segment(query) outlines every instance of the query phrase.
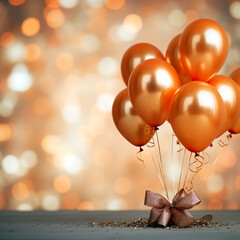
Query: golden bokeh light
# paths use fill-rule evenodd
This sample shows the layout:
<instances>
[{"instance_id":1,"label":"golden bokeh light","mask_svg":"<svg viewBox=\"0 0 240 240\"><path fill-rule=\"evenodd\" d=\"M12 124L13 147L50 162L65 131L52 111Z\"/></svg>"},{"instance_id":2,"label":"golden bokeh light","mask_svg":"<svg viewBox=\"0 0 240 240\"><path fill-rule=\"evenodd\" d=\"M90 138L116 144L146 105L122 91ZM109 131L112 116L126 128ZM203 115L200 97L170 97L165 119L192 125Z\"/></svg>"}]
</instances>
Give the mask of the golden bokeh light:
<instances>
[{"instance_id":1,"label":"golden bokeh light","mask_svg":"<svg viewBox=\"0 0 240 240\"><path fill-rule=\"evenodd\" d=\"M10 140L12 135L12 131L10 126L6 124L0 124L0 142L4 142Z\"/></svg>"},{"instance_id":2,"label":"golden bokeh light","mask_svg":"<svg viewBox=\"0 0 240 240\"><path fill-rule=\"evenodd\" d=\"M14 6L18 6L23 4L26 0L8 0L9 3Z\"/></svg>"},{"instance_id":3,"label":"golden bokeh light","mask_svg":"<svg viewBox=\"0 0 240 240\"><path fill-rule=\"evenodd\" d=\"M113 10L117 10L121 9L124 5L125 4L125 0L117 0L119 1L113 0L105 0L105 6L109 9Z\"/></svg>"},{"instance_id":4,"label":"golden bokeh light","mask_svg":"<svg viewBox=\"0 0 240 240\"><path fill-rule=\"evenodd\" d=\"M13 197L17 200L23 200L27 198L33 192L34 188L34 186L31 180L24 180L19 182L18 182L13 185L12 189L12 193Z\"/></svg>"},{"instance_id":5,"label":"golden bokeh light","mask_svg":"<svg viewBox=\"0 0 240 240\"><path fill-rule=\"evenodd\" d=\"M68 71L73 67L74 61L73 57L70 53L66 52L62 52L64 53L61 53L57 56L56 63L57 68L61 71Z\"/></svg>"},{"instance_id":6,"label":"golden bokeh light","mask_svg":"<svg viewBox=\"0 0 240 240\"><path fill-rule=\"evenodd\" d=\"M11 32L6 32L2 34L0 38L0 45L5 48L6 48L12 45L15 39L15 35Z\"/></svg>"},{"instance_id":7,"label":"golden bokeh light","mask_svg":"<svg viewBox=\"0 0 240 240\"><path fill-rule=\"evenodd\" d=\"M142 24L142 20L140 16L136 14L131 14L127 15L124 19L124 24L123 22L124 27L128 32L135 33L140 31L142 27L143 23Z\"/></svg>"},{"instance_id":8,"label":"golden bokeh light","mask_svg":"<svg viewBox=\"0 0 240 240\"><path fill-rule=\"evenodd\" d=\"M59 145L59 138L57 136L51 135L47 135L42 139L42 143L41 144L44 151L50 154L54 154L58 145Z\"/></svg>"},{"instance_id":9,"label":"golden bokeh light","mask_svg":"<svg viewBox=\"0 0 240 240\"><path fill-rule=\"evenodd\" d=\"M65 175L60 175L56 177L55 176L53 183L54 188L57 192L61 193L65 193L69 191L71 188L71 181L69 177Z\"/></svg>"},{"instance_id":10,"label":"golden bokeh light","mask_svg":"<svg viewBox=\"0 0 240 240\"><path fill-rule=\"evenodd\" d=\"M49 27L54 28L58 28L62 26L64 22L65 18L63 12L59 9L52 9L54 10L50 10L46 12L46 21Z\"/></svg>"},{"instance_id":11,"label":"golden bokeh light","mask_svg":"<svg viewBox=\"0 0 240 240\"><path fill-rule=\"evenodd\" d=\"M95 210L96 209L93 203L89 201L84 201L79 204L77 209L80 210Z\"/></svg>"},{"instance_id":12,"label":"golden bokeh light","mask_svg":"<svg viewBox=\"0 0 240 240\"><path fill-rule=\"evenodd\" d=\"M184 15L184 20L186 24L188 24L198 19L199 19L199 13L196 11L192 9L188 10L187 10Z\"/></svg>"},{"instance_id":13,"label":"golden bokeh light","mask_svg":"<svg viewBox=\"0 0 240 240\"><path fill-rule=\"evenodd\" d=\"M34 17L30 17L26 19L25 19L22 24L21 27L22 33L26 36L31 37L37 34L40 30L40 23L38 19Z\"/></svg>"},{"instance_id":14,"label":"golden bokeh light","mask_svg":"<svg viewBox=\"0 0 240 240\"><path fill-rule=\"evenodd\" d=\"M36 44L28 44L25 49L25 59L28 61L36 61L40 56L41 51L40 50L39 46Z\"/></svg>"},{"instance_id":15,"label":"golden bokeh light","mask_svg":"<svg viewBox=\"0 0 240 240\"><path fill-rule=\"evenodd\" d=\"M114 188L117 194L123 195L127 194L131 191L132 187L132 183L131 183L130 179L124 176L117 178L114 182Z\"/></svg>"},{"instance_id":16,"label":"golden bokeh light","mask_svg":"<svg viewBox=\"0 0 240 240\"><path fill-rule=\"evenodd\" d=\"M59 1L57 0L45 0L45 3L47 7L52 8L57 8L61 5L59 5Z\"/></svg>"}]
</instances>

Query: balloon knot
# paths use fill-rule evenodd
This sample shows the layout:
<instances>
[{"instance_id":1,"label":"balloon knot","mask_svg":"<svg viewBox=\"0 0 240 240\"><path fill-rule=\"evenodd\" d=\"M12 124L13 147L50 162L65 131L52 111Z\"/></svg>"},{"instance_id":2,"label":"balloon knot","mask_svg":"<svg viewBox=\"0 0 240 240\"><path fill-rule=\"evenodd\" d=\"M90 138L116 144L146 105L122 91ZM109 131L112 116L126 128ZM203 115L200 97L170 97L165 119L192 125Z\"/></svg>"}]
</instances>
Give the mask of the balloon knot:
<instances>
[{"instance_id":1,"label":"balloon knot","mask_svg":"<svg viewBox=\"0 0 240 240\"><path fill-rule=\"evenodd\" d=\"M141 146L139 152L143 152L144 151L142 147Z\"/></svg>"},{"instance_id":2,"label":"balloon knot","mask_svg":"<svg viewBox=\"0 0 240 240\"><path fill-rule=\"evenodd\" d=\"M159 130L158 126L156 126L155 125L154 130L157 130L155 131Z\"/></svg>"}]
</instances>

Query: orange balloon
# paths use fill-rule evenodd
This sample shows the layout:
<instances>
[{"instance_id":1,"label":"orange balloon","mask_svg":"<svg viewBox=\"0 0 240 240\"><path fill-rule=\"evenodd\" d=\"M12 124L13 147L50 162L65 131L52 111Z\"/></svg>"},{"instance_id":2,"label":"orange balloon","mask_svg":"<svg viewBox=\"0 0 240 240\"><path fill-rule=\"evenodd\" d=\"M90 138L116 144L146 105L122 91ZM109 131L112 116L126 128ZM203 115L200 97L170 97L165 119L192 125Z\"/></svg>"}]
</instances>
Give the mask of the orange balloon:
<instances>
[{"instance_id":1,"label":"orange balloon","mask_svg":"<svg viewBox=\"0 0 240 240\"><path fill-rule=\"evenodd\" d=\"M212 20L208 19L201 19L195 21L187 26L180 37L179 46L180 57L183 65L186 71L190 76L194 80L198 80L207 82L210 78L214 76L221 68L226 60L228 52L228 41L226 33L222 27L216 22Z\"/></svg>"},{"instance_id":2,"label":"orange balloon","mask_svg":"<svg viewBox=\"0 0 240 240\"><path fill-rule=\"evenodd\" d=\"M188 82L192 80L191 79L187 74L184 68L180 58L179 49L179 41L181 34L179 34L173 38L169 44L167 49L165 57L166 61L174 67L178 74L181 82L181 85L183 85Z\"/></svg>"},{"instance_id":3,"label":"orange balloon","mask_svg":"<svg viewBox=\"0 0 240 240\"><path fill-rule=\"evenodd\" d=\"M215 87L221 96L224 104L225 115L224 119L224 123L220 132L219 136L221 135L228 130L233 124L236 120L240 113L240 89L238 85L230 78L222 75L215 75L214 77L210 79L208 83Z\"/></svg>"},{"instance_id":4,"label":"orange balloon","mask_svg":"<svg viewBox=\"0 0 240 240\"><path fill-rule=\"evenodd\" d=\"M163 60L159 59L151 59L145 61L138 66L136 68L130 76L128 88L129 94L130 99L136 111L141 118L147 123L152 126L158 126L164 123L168 116L169 109L169 105L172 97L174 93L180 86L180 81L177 73L173 67L169 64Z\"/></svg>"},{"instance_id":5,"label":"orange balloon","mask_svg":"<svg viewBox=\"0 0 240 240\"><path fill-rule=\"evenodd\" d=\"M155 132L154 128L150 126L146 123L138 116L133 107L128 96L128 93L127 89L123 89L117 96L114 101L112 109L112 114L114 122L117 128L122 135L124 137L131 143L136 146L142 146L144 145L151 139Z\"/></svg>"},{"instance_id":6,"label":"orange balloon","mask_svg":"<svg viewBox=\"0 0 240 240\"><path fill-rule=\"evenodd\" d=\"M239 115L234 123L229 130L229 132L235 134L240 133L240 113ZM236 82L240 89L240 68L239 68L237 69L230 74L230 78L231 78Z\"/></svg>"},{"instance_id":7,"label":"orange balloon","mask_svg":"<svg viewBox=\"0 0 240 240\"><path fill-rule=\"evenodd\" d=\"M158 48L151 44L147 43L139 43L132 46L124 53L121 64L121 71L123 79L126 85L128 86L128 84L129 78L132 72L139 64L148 59L158 58L163 59L164 59L164 57L162 53Z\"/></svg>"},{"instance_id":8,"label":"orange balloon","mask_svg":"<svg viewBox=\"0 0 240 240\"><path fill-rule=\"evenodd\" d=\"M169 118L174 132L179 140L189 151L194 152L200 152L209 146L219 133L219 131L222 127L223 121L223 101L220 95L216 89L212 86L210 84L198 81L193 81L195 82L190 82L182 86L174 95L171 102L170 107L170 113Z\"/></svg>"}]
</instances>

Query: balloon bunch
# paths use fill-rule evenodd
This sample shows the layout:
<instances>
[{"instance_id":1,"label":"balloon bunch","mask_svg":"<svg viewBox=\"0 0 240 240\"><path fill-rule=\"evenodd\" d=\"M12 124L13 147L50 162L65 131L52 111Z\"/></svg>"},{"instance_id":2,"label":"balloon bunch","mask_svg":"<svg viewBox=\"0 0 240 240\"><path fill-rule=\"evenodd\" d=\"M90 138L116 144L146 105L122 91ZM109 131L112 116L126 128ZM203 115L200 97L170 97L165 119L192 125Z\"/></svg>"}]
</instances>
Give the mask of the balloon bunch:
<instances>
[{"instance_id":1,"label":"balloon bunch","mask_svg":"<svg viewBox=\"0 0 240 240\"><path fill-rule=\"evenodd\" d=\"M159 128L166 120L170 123L179 144L191 152L195 154L196 172L202 165L201 158L204 162L204 154L200 155L213 141L227 131L235 134L240 132L240 68L233 72L229 77L221 75L216 75L223 65L227 57L228 49L228 39L224 30L217 22L207 19L200 19L187 26L182 33L173 38L167 49L165 58L158 48L148 43L139 43L134 45L127 50L122 58L121 67L122 76L127 88L120 92L117 96L113 104L112 112L114 121L117 128L120 132L130 143L140 147L146 144L152 138ZM163 167L159 165L159 171L163 180L164 178ZM159 153L160 165L162 164L161 159L161 153ZM192 163L188 163L190 169Z\"/></svg>"}]
</instances>

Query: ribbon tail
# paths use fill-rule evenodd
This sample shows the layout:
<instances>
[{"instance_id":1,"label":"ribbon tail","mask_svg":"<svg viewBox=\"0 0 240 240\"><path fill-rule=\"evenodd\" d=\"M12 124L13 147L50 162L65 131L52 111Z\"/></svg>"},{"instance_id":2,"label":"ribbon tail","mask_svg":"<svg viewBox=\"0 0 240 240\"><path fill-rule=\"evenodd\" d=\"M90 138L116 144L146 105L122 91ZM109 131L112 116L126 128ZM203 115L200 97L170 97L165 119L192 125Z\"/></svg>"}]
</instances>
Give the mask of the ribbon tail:
<instances>
[{"instance_id":1,"label":"ribbon tail","mask_svg":"<svg viewBox=\"0 0 240 240\"><path fill-rule=\"evenodd\" d=\"M165 206L167 207L163 208L158 220L157 224L165 227L167 226L171 218L172 213L171 212L169 206Z\"/></svg>"},{"instance_id":2,"label":"ribbon tail","mask_svg":"<svg viewBox=\"0 0 240 240\"><path fill-rule=\"evenodd\" d=\"M162 209L152 208L150 212L150 214L148 222L149 225L152 225L158 222L158 220L162 212Z\"/></svg>"},{"instance_id":3,"label":"ribbon tail","mask_svg":"<svg viewBox=\"0 0 240 240\"><path fill-rule=\"evenodd\" d=\"M188 212L184 210L181 211L175 208L173 208L171 209L172 217L171 219L178 227L183 228L191 225L195 222L195 218Z\"/></svg>"}]
</instances>

